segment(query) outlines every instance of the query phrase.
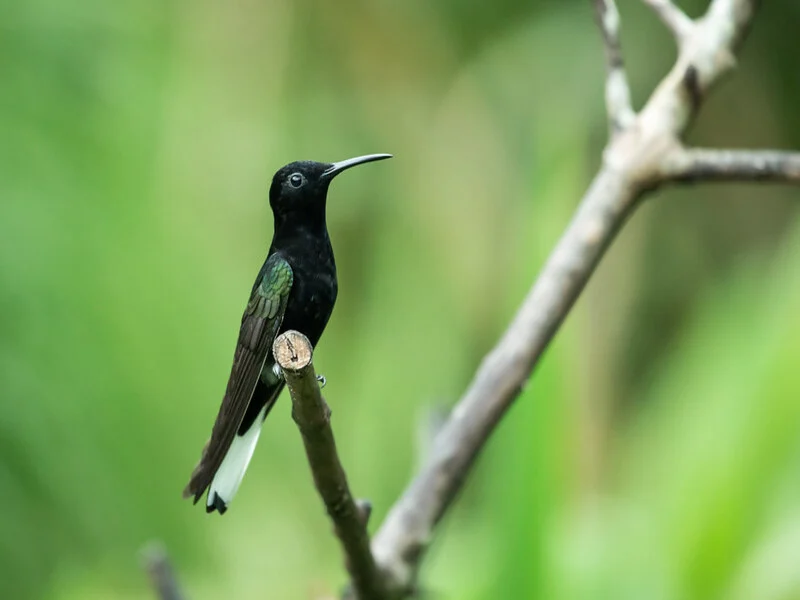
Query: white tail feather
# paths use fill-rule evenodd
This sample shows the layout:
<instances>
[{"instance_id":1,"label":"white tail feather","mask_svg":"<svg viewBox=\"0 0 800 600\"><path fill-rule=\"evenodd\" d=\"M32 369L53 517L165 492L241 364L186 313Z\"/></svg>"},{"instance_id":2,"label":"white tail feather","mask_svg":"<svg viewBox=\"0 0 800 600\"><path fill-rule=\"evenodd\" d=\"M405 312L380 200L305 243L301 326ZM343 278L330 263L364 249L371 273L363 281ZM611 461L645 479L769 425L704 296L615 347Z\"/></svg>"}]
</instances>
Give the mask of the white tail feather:
<instances>
[{"instance_id":1,"label":"white tail feather","mask_svg":"<svg viewBox=\"0 0 800 600\"><path fill-rule=\"evenodd\" d=\"M226 507L230 504L238 489L251 459L261 431L267 407L265 404L248 430L242 435L236 435L211 483L207 498L207 507L215 505L215 496L219 498Z\"/></svg>"}]
</instances>

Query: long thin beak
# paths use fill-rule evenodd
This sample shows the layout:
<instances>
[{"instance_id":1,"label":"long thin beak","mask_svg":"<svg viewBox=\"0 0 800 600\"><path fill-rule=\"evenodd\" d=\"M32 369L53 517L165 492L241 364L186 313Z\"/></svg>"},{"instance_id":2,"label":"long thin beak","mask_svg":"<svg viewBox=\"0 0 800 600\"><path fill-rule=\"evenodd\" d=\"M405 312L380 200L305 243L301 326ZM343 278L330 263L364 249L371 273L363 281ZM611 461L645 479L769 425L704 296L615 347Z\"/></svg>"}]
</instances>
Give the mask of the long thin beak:
<instances>
[{"instance_id":1,"label":"long thin beak","mask_svg":"<svg viewBox=\"0 0 800 600\"><path fill-rule=\"evenodd\" d=\"M324 177L332 178L343 171L357 165L379 160L387 159L393 156L390 154L370 154L341 161L334 163L322 173Z\"/></svg>"}]
</instances>

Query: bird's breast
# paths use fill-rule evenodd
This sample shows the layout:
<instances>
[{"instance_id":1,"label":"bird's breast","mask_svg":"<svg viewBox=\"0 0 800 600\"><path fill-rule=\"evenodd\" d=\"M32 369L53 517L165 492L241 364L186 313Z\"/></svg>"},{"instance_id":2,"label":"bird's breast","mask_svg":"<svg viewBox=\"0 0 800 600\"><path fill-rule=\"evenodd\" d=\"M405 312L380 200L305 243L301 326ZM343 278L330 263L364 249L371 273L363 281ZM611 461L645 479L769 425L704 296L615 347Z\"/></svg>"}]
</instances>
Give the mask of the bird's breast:
<instances>
[{"instance_id":1,"label":"bird's breast","mask_svg":"<svg viewBox=\"0 0 800 600\"><path fill-rule=\"evenodd\" d=\"M331 315L338 292L338 288L335 271L321 270L314 272L305 272L301 269L295 269L294 279L281 331L296 329L308 337L312 345L316 345Z\"/></svg>"}]
</instances>

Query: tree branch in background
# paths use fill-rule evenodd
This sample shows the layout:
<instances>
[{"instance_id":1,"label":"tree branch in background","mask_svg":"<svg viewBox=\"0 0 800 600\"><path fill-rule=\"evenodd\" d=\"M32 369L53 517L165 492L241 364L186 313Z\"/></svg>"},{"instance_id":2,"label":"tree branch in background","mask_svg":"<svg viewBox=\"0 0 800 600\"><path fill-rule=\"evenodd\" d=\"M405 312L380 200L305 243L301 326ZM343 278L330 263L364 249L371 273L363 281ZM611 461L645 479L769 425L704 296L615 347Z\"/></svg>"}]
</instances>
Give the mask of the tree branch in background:
<instances>
[{"instance_id":1,"label":"tree branch in background","mask_svg":"<svg viewBox=\"0 0 800 600\"><path fill-rule=\"evenodd\" d=\"M775 151L704 149L680 149L672 154L664 165L663 175L668 179L679 182L724 181L767 181L793 183L800 183L800 154L788 152Z\"/></svg>"},{"instance_id":2,"label":"tree branch in background","mask_svg":"<svg viewBox=\"0 0 800 600\"><path fill-rule=\"evenodd\" d=\"M610 131L612 135L628 126L635 116L631 105L630 92L623 60L620 41L620 17L614 0L593 0L597 22L603 35L605 52L607 73L605 93L607 111Z\"/></svg>"},{"instance_id":3,"label":"tree branch in background","mask_svg":"<svg viewBox=\"0 0 800 600\"><path fill-rule=\"evenodd\" d=\"M656 14L665 26L669 29L680 44L688 37L694 25L691 19L678 7L670 0L643 0Z\"/></svg>"},{"instance_id":4,"label":"tree branch in background","mask_svg":"<svg viewBox=\"0 0 800 600\"><path fill-rule=\"evenodd\" d=\"M164 546L156 541L146 546L141 553L143 567L149 578L152 587L158 600L185 600L185 596L181 591Z\"/></svg>"},{"instance_id":5,"label":"tree branch in background","mask_svg":"<svg viewBox=\"0 0 800 600\"><path fill-rule=\"evenodd\" d=\"M316 487L325 505L343 549L354 592L359 600L379 600L384 598L383 581L371 552L369 538L366 530L367 508L359 509L349 489L344 470L339 460L330 423L330 410L322 397L312 362L312 346L305 336L295 331L288 331L277 338L273 346L275 360L282 370L292 398L292 416L300 431Z\"/></svg>"},{"instance_id":6,"label":"tree branch in background","mask_svg":"<svg viewBox=\"0 0 800 600\"><path fill-rule=\"evenodd\" d=\"M646 0L678 38L679 56L674 66L655 90L639 114L633 114L619 43L619 16L612 0L593 0L605 47L607 68L606 103L613 134L604 151L602 165L581 202L576 213L499 343L485 358L472 381L435 438L431 454L388 515L372 542L375 558L388 577L391 592L408 596L414 589L419 565L436 527L458 493L486 440L519 394L607 248L640 198L647 192L669 181L738 180L766 179L800 184L797 153L684 150L681 138L711 86L734 65L734 54L745 35L757 5L756 0L713 0L704 16L693 22L667 0Z\"/></svg>"}]
</instances>

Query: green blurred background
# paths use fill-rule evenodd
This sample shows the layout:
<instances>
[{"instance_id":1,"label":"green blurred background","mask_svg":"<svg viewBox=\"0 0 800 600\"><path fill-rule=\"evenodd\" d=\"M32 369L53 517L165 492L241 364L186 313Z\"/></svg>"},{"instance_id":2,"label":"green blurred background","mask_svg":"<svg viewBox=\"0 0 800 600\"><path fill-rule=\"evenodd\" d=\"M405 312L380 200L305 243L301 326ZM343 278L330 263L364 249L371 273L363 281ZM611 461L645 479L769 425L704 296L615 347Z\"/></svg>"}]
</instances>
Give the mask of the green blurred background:
<instances>
[{"instance_id":1,"label":"green blurred background","mask_svg":"<svg viewBox=\"0 0 800 600\"><path fill-rule=\"evenodd\" d=\"M272 414L237 500L225 517L208 516L179 496L212 425L228 374L241 311L273 229L266 194L273 171L293 159L337 160L369 152L394 152L394 160L350 172L335 182L329 200L329 224L341 274L338 305L314 362L325 376L340 451L356 494L373 500L375 528L416 468L419 422L432 407L452 405L509 320L568 220L599 161L605 135L602 49L588 1L287 1L7 0L0 5L0 593L4 599L150 598L137 553L151 539L164 541L190 599L305 599L336 589L345 582L339 551L313 487L286 396ZM523 395L500 426L433 545L421 576L435 599L684 599L783 600L800 598L800 198L797 190L759 185L717 185L662 191L640 208L610 251ZM800 3L764 2L735 74L706 103L689 139L703 145L800 148ZM675 58L671 38L639 1L621 0L625 52L635 100L639 106ZM685 5L696 16L705 2Z\"/></svg>"}]
</instances>

